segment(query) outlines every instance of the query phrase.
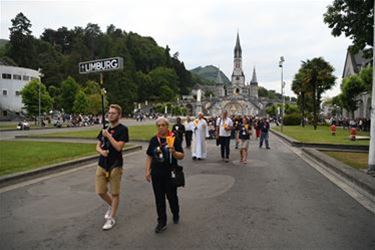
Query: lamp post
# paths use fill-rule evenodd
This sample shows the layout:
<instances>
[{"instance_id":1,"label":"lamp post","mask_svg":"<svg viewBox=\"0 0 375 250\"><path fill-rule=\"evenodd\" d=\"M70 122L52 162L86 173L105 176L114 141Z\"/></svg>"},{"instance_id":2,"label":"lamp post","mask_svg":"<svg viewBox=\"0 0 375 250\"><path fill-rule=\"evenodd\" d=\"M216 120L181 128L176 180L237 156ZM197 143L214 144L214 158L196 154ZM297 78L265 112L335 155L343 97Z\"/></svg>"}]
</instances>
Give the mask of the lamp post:
<instances>
[{"instance_id":1,"label":"lamp post","mask_svg":"<svg viewBox=\"0 0 375 250\"><path fill-rule=\"evenodd\" d=\"M367 173L373 175L375 175L375 71L374 73L375 65L375 41L374 39L373 50L373 76L372 89L371 108L370 125L371 123L370 132L370 139L369 152L368 165L368 169ZM375 21L374 19L373 27L373 31L375 31ZM373 35L375 39L375 32Z\"/></svg>"},{"instance_id":2,"label":"lamp post","mask_svg":"<svg viewBox=\"0 0 375 250\"><path fill-rule=\"evenodd\" d=\"M40 67L38 70L40 78L40 81L38 85L38 124L41 128L42 124L41 119L41 83L42 85L41 78L44 76L41 71L43 70Z\"/></svg>"},{"instance_id":3,"label":"lamp post","mask_svg":"<svg viewBox=\"0 0 375 250\"><path fill-rule=\"evenodd\" d=\"M284 91L285 83L283 79L283 64L285 60L283 56L281 56L280 58L279 65L280 69L281 67L281 86L282 102L281 119L281 132L283 132L284 116L285 106L285 102Z\"/></svg>"}]
</instances>

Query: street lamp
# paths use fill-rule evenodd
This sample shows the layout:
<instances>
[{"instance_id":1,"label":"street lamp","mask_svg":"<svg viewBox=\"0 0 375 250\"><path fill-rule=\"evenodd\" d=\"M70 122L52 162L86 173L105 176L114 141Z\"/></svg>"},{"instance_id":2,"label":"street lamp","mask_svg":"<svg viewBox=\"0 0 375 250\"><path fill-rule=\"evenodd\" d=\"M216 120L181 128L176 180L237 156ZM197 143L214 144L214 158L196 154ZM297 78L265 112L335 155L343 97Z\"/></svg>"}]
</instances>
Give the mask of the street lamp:
<instances>
[{"instance_id":1,"label":"street lamp","mask_svg":"<svg viewBox=\"0 0 375 250\"><path fill-rule=\"evenodd\" d=\"M281 132L283 132L284 117L285 105L285 100L284 91L285 83L283 79L283 64L285 61L284 57L282 55L280 58L279 65L280 69L281 67L281 85L282 103L281 120Z\"/></svg>"},{"instance_id":2,"label":"street lamp","mask_svg":"<svg viewBox=\"0 0 375 250\"><path fill-rule=\"evenodd\" d=\"M42 85L41 79L44 75L41 68L38 69L38 70L40 78L40 81L38 85L39 88L38 93L39 91L38 96L38 124L41 128L42 123L41 120L41 83Z\"/></svg>"}]
</instances>

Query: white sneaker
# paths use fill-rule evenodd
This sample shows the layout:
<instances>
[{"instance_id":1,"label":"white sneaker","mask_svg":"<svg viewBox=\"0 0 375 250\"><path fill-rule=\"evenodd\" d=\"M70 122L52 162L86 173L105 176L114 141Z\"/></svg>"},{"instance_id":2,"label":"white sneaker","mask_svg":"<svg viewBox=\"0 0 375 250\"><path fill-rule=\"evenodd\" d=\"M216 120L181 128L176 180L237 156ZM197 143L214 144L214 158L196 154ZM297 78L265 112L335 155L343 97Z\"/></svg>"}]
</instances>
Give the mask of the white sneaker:
<instances>
[{"instance_id":1,"label":"white sneaker","mask_svg":"<svg viewBox=\"0 0 375 250\"><path fill-rule=\"evenodd\" d=\"M108 230L112 228L115 224L116 223L114 219L113 218L109 218L109 220L108 218L102 228L104 230Z\"/></svg>"},{"instance_id":2,"label":"white sneaker","mask_svg":"<svg viewBox=\"0 0 375 250\"><path fill-rule=\"evenodd\" d=\"M110 206L109 206L104 216L104 219L107 220L112 217L111 216L112 211Z\"/></svg>"}]
</instances>

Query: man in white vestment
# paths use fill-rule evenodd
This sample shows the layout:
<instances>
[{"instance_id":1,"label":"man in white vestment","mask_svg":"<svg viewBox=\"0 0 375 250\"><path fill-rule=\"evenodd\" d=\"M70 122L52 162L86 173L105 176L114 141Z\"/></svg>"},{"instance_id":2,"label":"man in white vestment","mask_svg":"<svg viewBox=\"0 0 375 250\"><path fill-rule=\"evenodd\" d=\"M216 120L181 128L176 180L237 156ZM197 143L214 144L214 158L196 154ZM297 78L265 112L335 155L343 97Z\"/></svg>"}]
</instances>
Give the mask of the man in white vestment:
<instances>
[{"instance_id":1,"label":"man in white vestment","mask_svg":"<svg viewBox=\"0 0 375 250\"><path fill-rule=\"evenodd\" d=\"M205 139L209 137L208 126L206 121L204 118L203 113L200 112L198 115L198 120L197 118L194 122L193 138L192 149L192 154L193 160L200 160L206 158L207 158L207 144Z\"/></svg>"}]
</instances>

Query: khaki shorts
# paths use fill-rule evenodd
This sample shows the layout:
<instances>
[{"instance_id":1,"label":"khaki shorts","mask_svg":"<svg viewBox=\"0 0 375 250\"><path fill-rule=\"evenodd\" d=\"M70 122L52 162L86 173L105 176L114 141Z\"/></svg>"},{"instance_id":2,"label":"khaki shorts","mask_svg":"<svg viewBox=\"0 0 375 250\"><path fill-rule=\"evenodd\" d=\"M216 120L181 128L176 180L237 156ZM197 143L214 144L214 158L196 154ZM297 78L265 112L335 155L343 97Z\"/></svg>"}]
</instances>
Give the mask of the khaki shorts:
<instances>
[{"instance_id":1,"label":"khaki shorts","mask_svg":"<svg viewBox=\"0 0 375 250\"><path fill-rule=\"evenodd\" d=\"M96 170L96 193L99 194L104 194L108 192L108 182L110 185L110 193L113 195L119 195L120 191L120 187L121 179L123 173L123 169L119 167L116 167L112 169L110 174L108 178L106 176L106 172L102 167L98 166Z\"/></svg>"},{"instance_id":2,"label":"khaki shorts","mask_svg":"<svg viewBox=\"0 0 375 250\"><path fill-rule=\"evenodd\" d=\"M247 150L249 146L249 140L245 140L241 139L240 142L239 148L242 149L246 149Z\"/></svg>"}]
</instances>

